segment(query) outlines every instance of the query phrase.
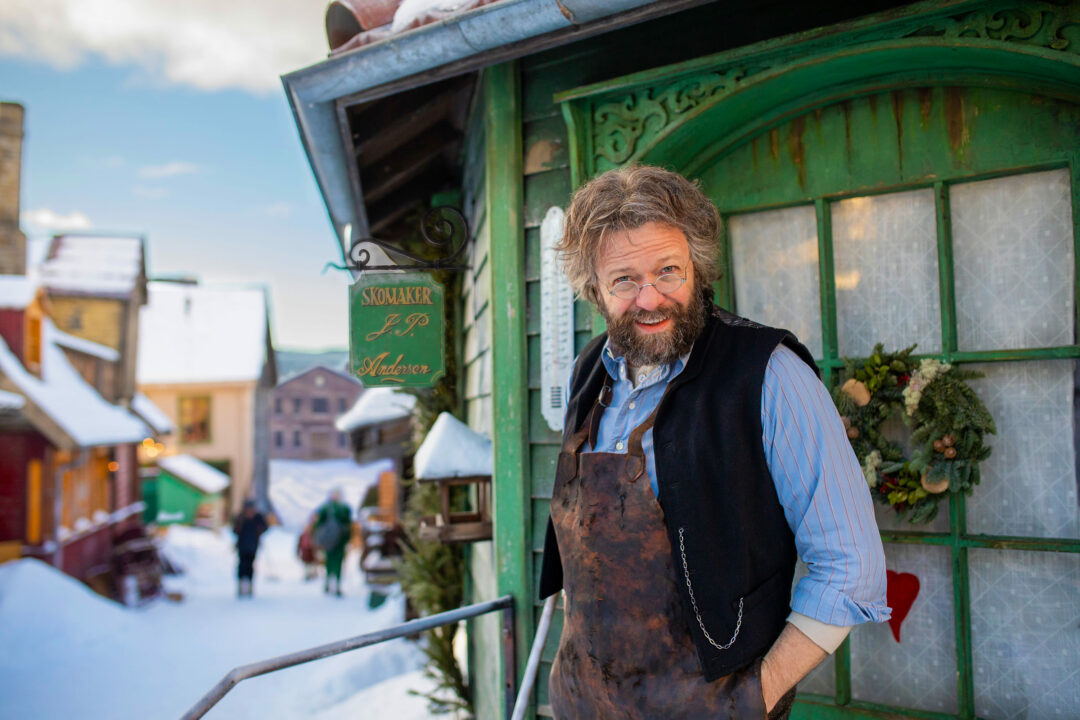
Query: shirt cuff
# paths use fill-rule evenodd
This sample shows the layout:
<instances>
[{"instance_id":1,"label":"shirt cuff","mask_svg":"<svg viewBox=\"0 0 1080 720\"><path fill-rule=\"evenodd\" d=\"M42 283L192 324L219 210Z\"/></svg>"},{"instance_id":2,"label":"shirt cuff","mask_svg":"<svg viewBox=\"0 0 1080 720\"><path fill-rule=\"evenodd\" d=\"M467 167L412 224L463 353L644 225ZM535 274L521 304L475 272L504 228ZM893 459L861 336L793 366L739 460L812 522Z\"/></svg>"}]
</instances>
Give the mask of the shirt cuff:
<instances>
[{"instance_id":1,"label":"shirt cuff","mask_svg":"<svg viewBox=\"0 0 1080 720\"><path fill-rule=\"evenodd\" d=\"M852 626L843 626L831 625L799 613L792 611L786 621L796 627L813 642L828 654L832 654L848 635Z\"/></svg>"}]
</instances>

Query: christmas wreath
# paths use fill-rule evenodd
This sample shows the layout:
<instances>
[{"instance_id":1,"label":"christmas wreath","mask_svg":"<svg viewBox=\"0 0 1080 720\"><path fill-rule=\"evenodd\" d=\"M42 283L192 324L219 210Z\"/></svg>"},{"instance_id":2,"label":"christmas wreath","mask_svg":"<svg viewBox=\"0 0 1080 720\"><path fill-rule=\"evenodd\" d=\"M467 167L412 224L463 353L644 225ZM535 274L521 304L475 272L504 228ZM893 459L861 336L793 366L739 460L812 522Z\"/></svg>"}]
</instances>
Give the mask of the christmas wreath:
<instances>
[{"instance_id":1,"label":"christmas wreath","mask_svg":"<svg viewBox=\"0 0 1080 720\"><path fill-rule=\"evenodd\" d=\"M982 376L975 372L962 370L933 358L914 360L911 356L915 346L893 353L885 353L879 343L869 358L858 361L846 360L841 384L834 389L833 398L873 496L913 523L928 522L936 516L939 502L949 493L970 493L980 480L979 463L989 458L992 449L984 445L984 434L996 432L993 417L965 381ZM907 458L900 444L882 435L882 424L898 412L911 430L912 456Z\"/></svg>"}]
</instances>

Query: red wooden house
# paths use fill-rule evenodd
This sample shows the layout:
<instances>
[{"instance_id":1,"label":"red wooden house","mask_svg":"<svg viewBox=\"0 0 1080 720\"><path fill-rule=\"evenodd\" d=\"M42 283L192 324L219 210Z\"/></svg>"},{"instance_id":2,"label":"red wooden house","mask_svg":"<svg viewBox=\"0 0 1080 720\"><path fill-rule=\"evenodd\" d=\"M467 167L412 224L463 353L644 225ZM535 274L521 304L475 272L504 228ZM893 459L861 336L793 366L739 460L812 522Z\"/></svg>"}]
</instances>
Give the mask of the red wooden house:
<instances>
[{"instance_id":1,"label":"red wooden house","mask_svg":"<svg viewBox=\"0 0 1080 720\"><path fill-rule=\"evenodd\" d=\"M24 276L0 276L0 404L0 560L29 556L47 560L72 576L87 581L101 580L105 589L115 567L117 545L141 534L140 501L135 446L153 432L130 409L108 402L95 386L95 379L111 376L118 358L112 349L59 331L48 316L48 297Z\"/></svg>"}]
</instances>

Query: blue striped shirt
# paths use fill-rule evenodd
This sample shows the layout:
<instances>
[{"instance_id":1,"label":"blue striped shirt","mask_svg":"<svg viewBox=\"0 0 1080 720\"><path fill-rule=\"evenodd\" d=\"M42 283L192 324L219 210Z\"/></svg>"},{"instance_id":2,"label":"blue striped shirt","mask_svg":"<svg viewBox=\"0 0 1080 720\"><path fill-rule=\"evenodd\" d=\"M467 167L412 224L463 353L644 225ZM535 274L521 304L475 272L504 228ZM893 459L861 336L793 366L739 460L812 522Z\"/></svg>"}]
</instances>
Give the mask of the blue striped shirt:
<instances>
[{"instance_id":1,"label":"blue striped shirt","mask_svg":"<svg viewBox=\"0 0 1080 720\"><path fill-rule=\"evenodd\" d=\"M761 401L762 440L768 466L800 557L808 568L808 574L800 579L793 592L792 610L827 624L843 626L888 620L884 557L869 490L831 398L813 371L791 350L781 344L773 353L766 368ZM684 369L686 357L656 368L632 385L628 378L626 362L606 347L600 357L614 381L612 404L605 410L598 430L596 451L623 453L632 430L646 420L660 400L669 382ZM652 488L658 494L651 429L644 435L642 443Z\"/></svg>"}]
</instances>

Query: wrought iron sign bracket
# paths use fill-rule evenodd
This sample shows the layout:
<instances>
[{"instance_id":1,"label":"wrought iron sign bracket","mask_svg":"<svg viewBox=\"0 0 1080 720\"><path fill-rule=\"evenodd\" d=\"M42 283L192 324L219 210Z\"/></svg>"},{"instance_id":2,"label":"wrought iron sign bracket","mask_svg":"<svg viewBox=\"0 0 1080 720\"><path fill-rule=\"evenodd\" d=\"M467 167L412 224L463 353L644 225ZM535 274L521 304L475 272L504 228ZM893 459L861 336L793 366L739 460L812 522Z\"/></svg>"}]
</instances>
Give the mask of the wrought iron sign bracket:
<instances>
[{"instance_id":1,"label":"wrought iron sign bracket","mask_svg":"<svg viewBox=\"0 0 1080 720\"><path fill-rule=\"evenodd\" d=\"M465 249L469 235L467 222L461 212L449 206L435 207L423 215L419 226L421 234L427 244L439 251L441 256L433 258L426 258L409 252L390 242L371 237L356 240L350 248L345 267L328 263L328 267L359 272L393 270L407 271L416 270L445 270L457 272L468 270L468 266L457 264ZM371 254L365 245L373 244L389 253L412 261L406 264L380 265L371 264Z\"/></svg>"}]
</instances>

